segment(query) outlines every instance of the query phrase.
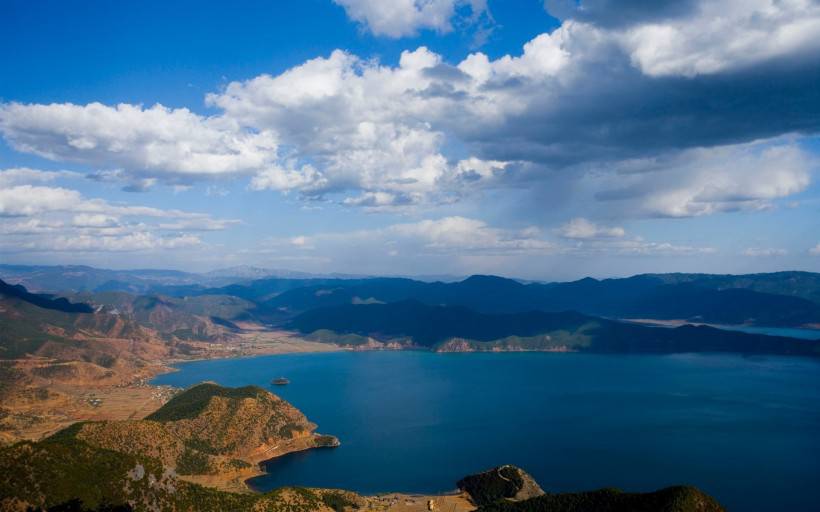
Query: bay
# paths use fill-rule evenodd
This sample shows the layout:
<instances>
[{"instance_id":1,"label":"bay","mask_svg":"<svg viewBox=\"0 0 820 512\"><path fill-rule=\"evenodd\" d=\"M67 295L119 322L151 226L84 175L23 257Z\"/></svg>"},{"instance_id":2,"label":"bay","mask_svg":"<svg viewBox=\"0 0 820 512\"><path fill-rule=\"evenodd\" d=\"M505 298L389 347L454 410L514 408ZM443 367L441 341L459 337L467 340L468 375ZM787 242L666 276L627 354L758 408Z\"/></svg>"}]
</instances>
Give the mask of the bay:
<instances>
[{"instance_id":1,"label":"bay","mask_svg":"<svg viewBox=\"0 0 820 512\"><path fill-rule=\"evenodd\" d=\"M449 354L403 351L299 354L191 362L178 365L180 371L160 376L153 382L185 387L208 379L227 386L260 385L285 398L320 426L318 431L339 436L342 446L287 455L266 464L267 474L250 480L251 487L263 491L286 485L343 488L369 494L393 491L428 493L450 491L461 476L502 464L516 464L531 473L548 492L562 492L614 487L630 491L648 491L671 485L693 484L714 496L732 511L813 510L820 501L820 366L816 360L797 358L750 358L726 354L614 355L529 353ZM287 387L271 386L270 380L283 375L292 382Z\"/></svg>"}]
</instances>

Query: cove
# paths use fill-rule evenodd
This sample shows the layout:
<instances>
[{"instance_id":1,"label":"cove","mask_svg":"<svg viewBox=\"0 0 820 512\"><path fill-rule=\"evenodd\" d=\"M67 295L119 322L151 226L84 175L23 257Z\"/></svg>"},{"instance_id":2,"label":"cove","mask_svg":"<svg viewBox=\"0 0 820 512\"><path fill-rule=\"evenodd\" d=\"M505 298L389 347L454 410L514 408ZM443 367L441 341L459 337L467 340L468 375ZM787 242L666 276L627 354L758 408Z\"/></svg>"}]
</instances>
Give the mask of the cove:
<instances>
[{"instance_id":1,"label":"cove","mask_svg":"<svg viewBox=\"0 0 820 512\"><path fill-rule=\"evenodd\" d=\"M648 491L675 484L694 484L721 501L731 511L813 510L820 499L820 362L798 358L749 358L733 355L604 355L532 353L448 354L407 351L399 352L346 352L282 355L177 364L179 371L157 377L153 383L184 387L209 379L228 386L261 385L286 399L319 425L319 431L340 437L341 447L287 455L266 464L267 473L248 482L260 492L285 485L343 488L369 494L389 491L440 492L451 490L461 476L501 464L515 464L530 472L548 493L615 487L631 491ZM269 385L272 378L286 376L292 384L282 387Z\"/></svg>"}]
</instances>

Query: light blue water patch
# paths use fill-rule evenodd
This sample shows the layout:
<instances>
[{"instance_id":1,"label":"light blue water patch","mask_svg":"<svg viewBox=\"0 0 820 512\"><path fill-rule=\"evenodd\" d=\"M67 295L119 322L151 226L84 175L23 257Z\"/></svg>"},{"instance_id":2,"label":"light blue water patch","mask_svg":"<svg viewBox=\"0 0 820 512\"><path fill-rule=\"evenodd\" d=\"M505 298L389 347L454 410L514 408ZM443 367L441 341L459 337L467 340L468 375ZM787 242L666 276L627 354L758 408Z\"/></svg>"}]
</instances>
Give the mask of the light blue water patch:
<instances>
[{"instance_id":1,"label":"light blue water patch","mask_svg":"<svg viewBox=\"0 0 820 512\"><path fill-rule=\"evenodd\" d=\"M685 355L659 356L522 353L480 354L439 354L424 352L343 352L195 362L178 365L181 371L156 378L155 383L188 386L207 379L229 386L256 384L272 390L302 410L323 432L339 436L343 446L288 455L269 462L268 473L251 481L259 491L289 485L343 488L368 493L393 491L430 492L450 490L463 475L506 463L517 464L533 474L546 490L556 492L616 487L632 491L648 491L675 484L694 484L719 499L731 511L813 510L820 501L820 362L799 358L748 358L730 355ZM286 376L292 384L282 387L270 386L271 378Z\"/></svg>"},{"instance_id":2,"label":"light blue water patch","mask_svg":"<svg viewBox=\"0 0 820 512\"><path fill-rule=\"evenodd\" d=\"M820 340L820 330L815 329L795 328L762 327L750 326L718 325L714 325L714 327L727 330L732 330L755 334L760 334L774 336L780 336L811 340Z\"/></svg>"}]
</instances>

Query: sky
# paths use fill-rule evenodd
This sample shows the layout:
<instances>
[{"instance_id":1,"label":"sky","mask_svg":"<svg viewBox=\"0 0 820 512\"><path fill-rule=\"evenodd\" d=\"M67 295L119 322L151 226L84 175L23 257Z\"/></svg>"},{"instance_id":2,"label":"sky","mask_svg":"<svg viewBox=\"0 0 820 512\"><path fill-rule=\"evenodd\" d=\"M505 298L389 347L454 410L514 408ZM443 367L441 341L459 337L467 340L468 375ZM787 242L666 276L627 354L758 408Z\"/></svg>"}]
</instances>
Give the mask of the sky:
<instances>
[{"instance_id":1,"label":"sky","mask_svg":"<svg viewBox=\"0 0 820 512\"><path fill-rule=\"evenodd\" d=\"M543 280L622 276L646 272L748 273L794 269L820 272L820 0L396 0L308 0L280 2L4 0L0 24L0 262L20 264L85 264L109 268L165 268L200 271L243 265L321 273L388 275L465 275L480 273Z\"/></svg>"}]
</instances>

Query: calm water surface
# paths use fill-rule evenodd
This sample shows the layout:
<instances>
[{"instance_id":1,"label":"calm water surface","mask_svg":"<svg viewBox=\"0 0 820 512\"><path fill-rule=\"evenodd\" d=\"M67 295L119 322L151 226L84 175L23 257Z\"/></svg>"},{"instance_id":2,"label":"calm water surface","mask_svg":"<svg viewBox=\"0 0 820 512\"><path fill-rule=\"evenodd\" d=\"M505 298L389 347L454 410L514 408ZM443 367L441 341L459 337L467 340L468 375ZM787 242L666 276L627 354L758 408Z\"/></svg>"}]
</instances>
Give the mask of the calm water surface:
<instances>
[{"instance_id":1,"label":"calm water surface","mask_svg":"<svg viewBox=\"0 0 820 512\"><path fill-rule=\"evenodd\" d=\"M250 481L259 491L287 485L347 488L364 493L392 491L431 492L450 490L463 475L508 462L529 470L547 491L569 491L611 487L643 492L684 482L700 487L734 511L820 510L820 362L797 358L749 358L727 355L633 356L530 353L486 354L436 354L424 352L342 352L194 362L179 365L180 372L159 376L154 382L184 387L208 379L230 386L256 384L271 389L303 411L323 432L339 436L343 446L288 455L267 464L268 474ZM280 375L292 380L288 387L274 387L268 383Z\"/></svg>"},{"instance_id":2,"label":"calm water surface","mask_svg":"<svg viewBox=\"0 0 820 512\"><path fill-rule=\"evenodd\" d=\"M714 325L714 327L729 330L734 330L748 333L790 337L801 339L814 340L820 340L820 330L816 329L794 328L762 327L748 326Z\"/></svg>"}]
</instances>

